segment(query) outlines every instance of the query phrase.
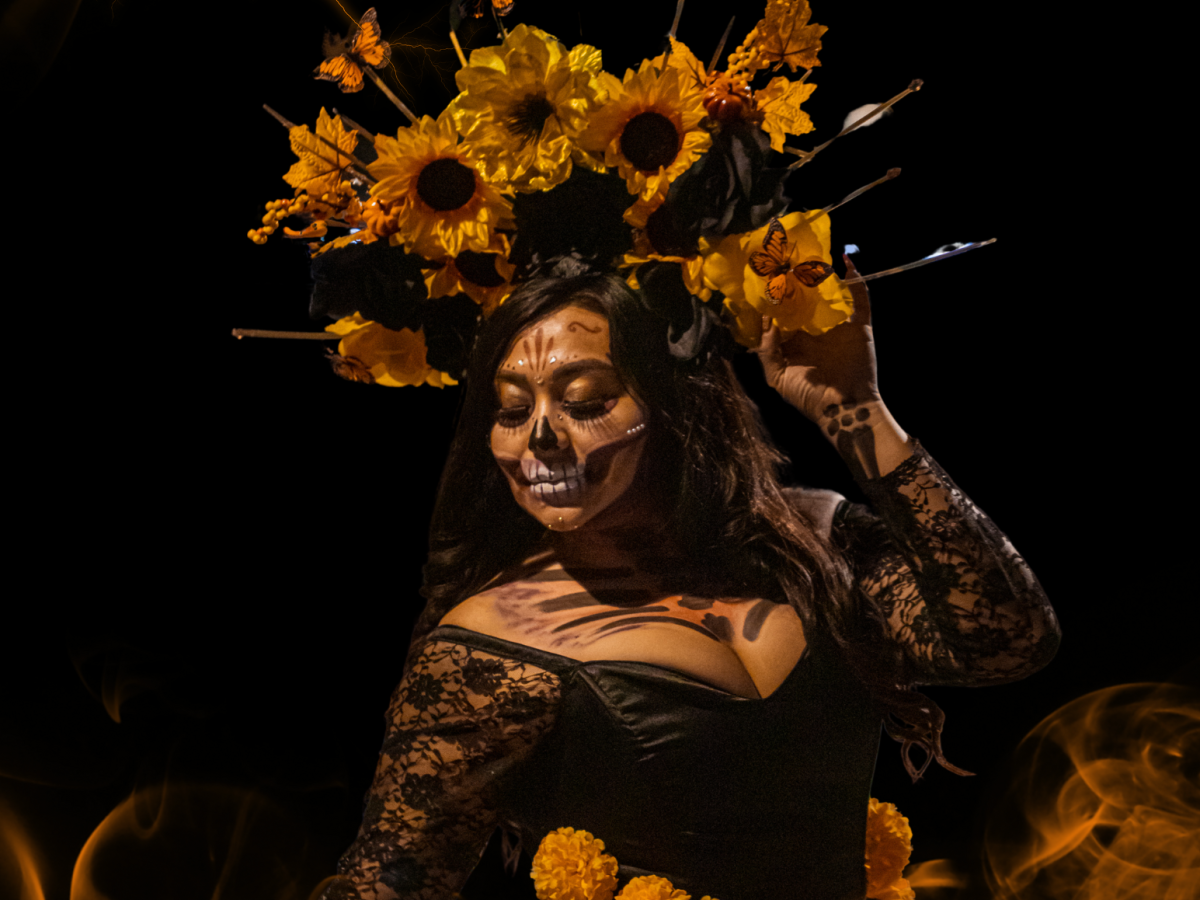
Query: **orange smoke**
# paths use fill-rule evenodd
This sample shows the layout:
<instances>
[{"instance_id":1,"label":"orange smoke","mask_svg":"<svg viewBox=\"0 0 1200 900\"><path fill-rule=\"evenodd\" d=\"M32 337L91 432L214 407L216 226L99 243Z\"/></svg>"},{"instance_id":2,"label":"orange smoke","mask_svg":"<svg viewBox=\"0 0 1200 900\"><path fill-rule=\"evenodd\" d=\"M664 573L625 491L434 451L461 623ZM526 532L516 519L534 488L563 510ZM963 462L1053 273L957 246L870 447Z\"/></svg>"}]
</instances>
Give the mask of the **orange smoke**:
<instances>
[{"instance_id":1,"label":"orange smoke","mask_svg":"<svg viewBox=\"0 0 1200 900\"><path fill-rule=\"evenodd\" d=\"M1131 684L1101 690L1072 701L1041 722L1017 747L1013 781L990 815L985 833L984 861L990 887L998 900L1192 900L1200 895L1200 701L1194 689L1172 684Z\"/></svg>"},{"instance_id":2,"label":"orange smoke","mask_svg":"<svg viewBox=\"0 0 1200 900\"><path fill-rule=\"evenodd\" d=\"M46 900L33 849L16 817L0 805L0 894L20 900Z\"/></svg>"}]
</instances>

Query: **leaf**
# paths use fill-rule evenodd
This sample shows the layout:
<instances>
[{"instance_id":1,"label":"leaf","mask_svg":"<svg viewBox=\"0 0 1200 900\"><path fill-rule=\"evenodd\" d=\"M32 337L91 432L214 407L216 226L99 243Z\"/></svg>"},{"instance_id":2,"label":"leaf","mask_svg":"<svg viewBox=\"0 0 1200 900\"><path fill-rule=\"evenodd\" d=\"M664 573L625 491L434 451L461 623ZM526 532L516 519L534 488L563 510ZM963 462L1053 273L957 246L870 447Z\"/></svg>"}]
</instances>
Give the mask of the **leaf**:
<instances>
[{"instance_id":1,"label":"leaf","mask_svg":"<svg viewBox=\"0 0 1200 900\"><path fill-rule=\"evenodd\" d=\"M350 155L357 144L357 134L353 130L346 131L339 117L330 118L323 107L317 122L315 135L304 125L294 126L289 132L292 150L300 159L292 166L284 177L287 183L298 190L304 190L315 196L334 191L343 179L343 172L351 163ZM331 143L320 140L321 136Z\"/></svg>"},{"instance_id":2,"label":"leaf","mask_svg":"<svg viewBox=\"0 0 1200 900\"><path fill-rule=\"evenodd\" d=\"M320 256L329 251L347 246L353 242L363 240L364 233L355 232L344 234L323 244L313 254L313 258Z\"/></svg>"},{"instance_id":3,"label":"leaf","mask_svg":"<svg viewBox=\"0 0 1200 900\"><path fill-rule=\"evenodd\" d=\"M769 0L764 19L759 24L759 43L765 62L775 65L786 63L792 72L821 65L816 55L821 48L821 36L828 30L826 26L808 24L811 14L808 0Z\"/></svg>"},{"instance_id":4,"label":"leaf","mask_svg":"<svg viewBox=\"0 0 1200 900\"><path fill-rule=\"evenodd\" d=\"M780 75L754 94L758 108L764 115L762 127L770 136L772 150L782 151L786 135L798 135L810 132L814 127L808 114L799 107L815 89L815 84L792 81Z\"/></svg>"},{"instance_id":5,"label":"leaf","mask_svg":"<svg viewBox=\"0 0 1200 900\"><path fill-rule=\"evenodd\" d=\"M684 78L699 87L703 87L706 82L707 75L704 64L696 57L685 44L671 37L670 41L671 51L667 61L668 66L678 69Z\"/></svg>"}]
</instances>

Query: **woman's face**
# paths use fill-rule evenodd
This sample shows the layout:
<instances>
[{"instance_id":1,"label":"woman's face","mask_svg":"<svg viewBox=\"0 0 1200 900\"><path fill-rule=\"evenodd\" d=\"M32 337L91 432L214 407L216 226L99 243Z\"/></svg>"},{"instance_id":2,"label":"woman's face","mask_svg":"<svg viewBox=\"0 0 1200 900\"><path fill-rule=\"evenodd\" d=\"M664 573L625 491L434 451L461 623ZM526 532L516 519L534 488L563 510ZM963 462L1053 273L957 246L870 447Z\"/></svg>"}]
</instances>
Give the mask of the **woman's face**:
<instances>
[{"instance_id":1,"label":"woman's face","mask_svg":"<svg viewBox=\"0 0 1200 900\"><path fill-rule=\"evenodd\" d=\"M499 406L490 441L495 458L507 477L518 505L551 530L572 530L593 521L626 494L635 478L645 443L646 416L612 366L608 320L602 315L580 306L566 306L519 332L495 377Z\"/></svg>"}]
</instances>

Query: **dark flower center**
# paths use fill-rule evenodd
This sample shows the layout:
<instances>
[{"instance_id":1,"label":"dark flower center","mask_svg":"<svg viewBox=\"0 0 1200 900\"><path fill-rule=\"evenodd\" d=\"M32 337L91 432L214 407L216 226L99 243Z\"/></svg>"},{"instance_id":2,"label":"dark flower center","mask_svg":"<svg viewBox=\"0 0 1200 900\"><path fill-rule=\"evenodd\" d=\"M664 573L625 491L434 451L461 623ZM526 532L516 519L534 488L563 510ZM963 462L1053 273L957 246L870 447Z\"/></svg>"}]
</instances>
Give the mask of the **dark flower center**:
<instances>
[{"instance_id":1,"label":"dark flower center","mask_svg":"<svg viewBox=\"0 0 1200 900\"><path fill-rule=\"evenodd\" d=\"M547 119L554 114L554 107L544 94L527 94L523 100L515 105L503 122L509 133L521 139L521 147L540 137L542 129Z\"/></svg>"},{"instance_id":2,"label":"dark flower center","mask_svg":"<svg viewBox=\"0 0 1200 900\"><path fill-rule=\"evenodd\" d=\"M658 112L643 112L631 119L626 125L620 137L620 152L639 170L650 172L671 164L677 155L680 145L679 135L670 119Z\"/></svg>"},{"instance_id":3,"label":"dark flower center","mask_svg":"<svg viewBox=\"0 0 1200 900\"><path fill-rule=\"evenodd\" d=\"M464 205L473 197L476 187L475 171L453 158L440 158L430 163L423 168L417 180L417 192L422 201L435 210L440 211L449 211L458 209Z\"/></svg>"},{"instance_id":4,"label":"dark flower center","mask_svg":"<svg viewBox=\"0 0 1200 900\"><path fill-rule=\"evenodd\" d=\"M672 256L689 257L695 255L697 249L693 241L689 241L670 203L665 202L647 218L646 235L656 253L663 256Z\"/></svg>"},{"instance_id":5,"label":"dark flower center","mask_svg":"<svg viewBox=\"0 0 1200 900\"><path fill-rule=\"evenodd\" d=\"M496 254L467 251L463 251L454 260L455 267L463 277L474 284L487 288L497 287L503 284L504 280L495 269Z\"/></svg>"}]
</instances>

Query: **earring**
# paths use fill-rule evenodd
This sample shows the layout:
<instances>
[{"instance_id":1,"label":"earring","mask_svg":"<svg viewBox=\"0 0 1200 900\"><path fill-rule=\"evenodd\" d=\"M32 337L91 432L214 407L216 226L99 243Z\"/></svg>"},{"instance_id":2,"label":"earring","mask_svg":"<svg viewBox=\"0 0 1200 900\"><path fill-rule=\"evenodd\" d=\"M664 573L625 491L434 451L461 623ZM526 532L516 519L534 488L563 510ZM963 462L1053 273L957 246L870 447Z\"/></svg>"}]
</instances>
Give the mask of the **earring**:
<instances>
[{"instance_id":1,"label":"earring","mask_svg":"<svg viewBox=\"0 0 1200 900\"><path fill-rule=\"evenodd\" d=\"M645 423L641 423L627 430L627 434L632 435L637 434L645 428Z\"/></svg>"}]
</instances>

